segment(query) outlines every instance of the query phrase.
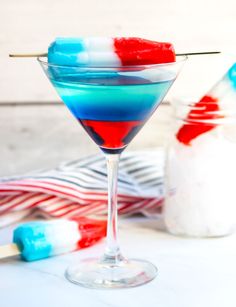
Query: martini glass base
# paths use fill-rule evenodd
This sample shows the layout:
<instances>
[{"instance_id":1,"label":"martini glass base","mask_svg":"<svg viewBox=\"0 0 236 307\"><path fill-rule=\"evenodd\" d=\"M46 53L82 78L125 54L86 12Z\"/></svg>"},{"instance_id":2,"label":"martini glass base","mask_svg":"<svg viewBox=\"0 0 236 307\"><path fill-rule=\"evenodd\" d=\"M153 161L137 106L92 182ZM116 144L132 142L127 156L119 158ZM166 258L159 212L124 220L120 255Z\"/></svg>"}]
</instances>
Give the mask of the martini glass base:
<instances>
[{"instance_id":1,"label":"martini glass base","mask_svg":"<svg viewBox=\"0 0 236 307\"><path fill-rule=\"evenodd\" d=\"M84 287L98 289L112 289L127 288L139 286L145 284L149 282L155 278L157 274L157 268L151 263L147 261L137 259L123 260L115 264L113 263L104 262L99 259L87 259L74 266L73 265L68 268L65 274L66 278L71 282Z\"/></svg>"}]
</instances>

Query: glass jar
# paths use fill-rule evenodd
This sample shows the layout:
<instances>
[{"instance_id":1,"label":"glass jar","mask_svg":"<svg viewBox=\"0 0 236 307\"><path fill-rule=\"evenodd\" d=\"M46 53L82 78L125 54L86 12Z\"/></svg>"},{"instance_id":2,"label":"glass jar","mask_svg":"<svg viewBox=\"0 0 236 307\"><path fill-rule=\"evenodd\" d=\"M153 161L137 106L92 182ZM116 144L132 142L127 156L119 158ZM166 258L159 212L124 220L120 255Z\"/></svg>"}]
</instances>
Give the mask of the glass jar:
<instances>
[{"instance_id":1,"label":"glass jar","mask_svg":"<svg viewBox=\"0 0 236 307\"><path fill-rule=\"evenodd\" d=\"M165 178L166 196L164 208L164 220L168 230L171 234L201 237L208 237L223 236L233 232L236 223L236 95L222 101L213 100L207 97L198 102L192 101L188 99L177 99L172 102L174 128L172 132L171 140L168 147L165 171Z\"/></svg>"}]
</instances>

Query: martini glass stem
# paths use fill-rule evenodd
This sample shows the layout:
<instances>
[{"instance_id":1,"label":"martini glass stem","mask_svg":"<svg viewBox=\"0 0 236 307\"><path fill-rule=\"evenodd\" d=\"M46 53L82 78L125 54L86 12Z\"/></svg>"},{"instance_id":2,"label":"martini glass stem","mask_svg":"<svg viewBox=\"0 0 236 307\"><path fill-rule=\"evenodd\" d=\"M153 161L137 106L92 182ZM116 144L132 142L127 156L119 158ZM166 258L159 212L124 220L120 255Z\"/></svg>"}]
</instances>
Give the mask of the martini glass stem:
<instances>
[{"instance_id":1,"label":"martini glass stem","mask_svg":"<svg viewBox=\"0 0 236 307\"><path fill-rule=\"evenodd\" d=\"M118 172L119 161L120 155L118 154L106 154L107 167L108 179L108 210L107 229L107 233L105 253L103 257L102 262L107 262L113 264L118 264L123 258L121 255L118 240L118 231L117 222L118 218L117 209L117 194Z\"/></svg>"}]
</instances>

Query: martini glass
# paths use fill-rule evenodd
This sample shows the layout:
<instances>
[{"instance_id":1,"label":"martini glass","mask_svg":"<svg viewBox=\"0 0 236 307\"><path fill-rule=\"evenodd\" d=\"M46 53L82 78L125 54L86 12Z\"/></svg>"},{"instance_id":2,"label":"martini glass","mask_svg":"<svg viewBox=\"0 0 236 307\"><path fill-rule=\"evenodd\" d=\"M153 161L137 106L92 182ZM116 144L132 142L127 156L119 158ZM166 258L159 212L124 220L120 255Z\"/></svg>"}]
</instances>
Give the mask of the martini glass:
<instances>
[{"instance_id":1,"label":"martini glass","mask_svg":"<svg viewBox=\"0 0 236 307\"><path fill-rule=\"evenodd\" d=\"M99 67L61 66L48 63L42 58L38 59L44 71L63 101L88 134L104 153L107 162L108 180L108 213L106 245L104 255L97 259L87 259L69 267L66 272L67 279L72 282L88 288L127 288L142 285L154 279L157 274L157 268L150 262L138 259L127 259L122 255L117 236L117 182L119 158L122 152L157 108L176 78L184 62L185 56L178 61L173 63L122 67Z\"/></svg>"}]
</instances>

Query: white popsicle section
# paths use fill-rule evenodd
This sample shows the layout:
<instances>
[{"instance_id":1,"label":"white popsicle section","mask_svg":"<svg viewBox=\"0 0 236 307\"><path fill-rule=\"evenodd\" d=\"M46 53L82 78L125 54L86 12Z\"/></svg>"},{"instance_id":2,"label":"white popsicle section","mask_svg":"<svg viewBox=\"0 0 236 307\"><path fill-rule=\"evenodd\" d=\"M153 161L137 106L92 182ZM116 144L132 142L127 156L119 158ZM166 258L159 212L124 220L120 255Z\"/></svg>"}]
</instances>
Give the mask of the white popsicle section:
<instances>
[{"instance_id":1,"label":"white popsicle section","mask_svg":"<svg viewBox=\"0 0 236 307\"><path fill-rule=\"evenodd\" d=\"M48 242L52 245L52 251L50 255L51 256L52 256L72 251L76 250L77 246L77 242L81 239L81 235L78 229L78 225L75 221L61 220L56 220L48 222L50 223L50 228L49 226L46 233Z\"/></svg>"},{"instance_id":2,"label":"white popsicle section","mask_svg":"<svg viewBox=\"0 0 236 307\"><path fill-rule=\"evenodd\" d=\"M111 51L103 52L98 52L87 50L89 51L78 53L77 60L77 62L81 65L97 67L105 66L108 67L116 67L121 65L121 62L118 57L115 53Z\"/></svg>"},{"instance_id":3,"label":"white popsicle section","mask_svg":"<svg viewBox=\"0 0 236 307\"><path fill-rule=\"evenodd\" d=\"M100 37L89 37L83 39L84 51L85 52L82 52L78 53L77 60L78 58L78 63L80 63L87 66L103 66L101 65L110 66L120 66L121 62L114 50L114 41L112 38Z\"/></svg>"}]
</instances>

